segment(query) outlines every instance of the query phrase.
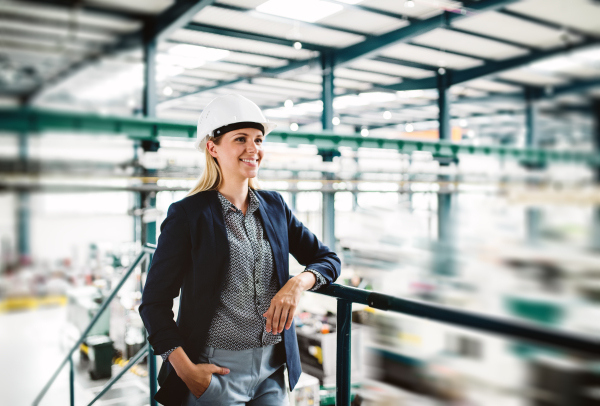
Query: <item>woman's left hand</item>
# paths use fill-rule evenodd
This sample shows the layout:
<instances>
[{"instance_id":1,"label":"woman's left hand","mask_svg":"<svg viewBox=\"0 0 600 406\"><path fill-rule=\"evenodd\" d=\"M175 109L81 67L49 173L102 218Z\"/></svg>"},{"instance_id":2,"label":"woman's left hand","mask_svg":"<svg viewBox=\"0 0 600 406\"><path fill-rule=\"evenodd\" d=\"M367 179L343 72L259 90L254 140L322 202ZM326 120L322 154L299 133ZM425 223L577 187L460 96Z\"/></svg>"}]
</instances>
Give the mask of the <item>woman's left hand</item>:
<instances>
[{"instance_id":1,"label":"woman's left hand","mask_svg":"<svg viewBox=\"0 0 600 406\"><path fill-rule=\"evenodd\" d=\"M269 332L273 331L273 334L281 333L285 325L286 330L290 328L292 323L295 312L300 300L303 290L298 280L292 278L281 288L271 301L271 304L268 310L262 315L266 317L266 330Z\"/></svg>"}]
</instances>

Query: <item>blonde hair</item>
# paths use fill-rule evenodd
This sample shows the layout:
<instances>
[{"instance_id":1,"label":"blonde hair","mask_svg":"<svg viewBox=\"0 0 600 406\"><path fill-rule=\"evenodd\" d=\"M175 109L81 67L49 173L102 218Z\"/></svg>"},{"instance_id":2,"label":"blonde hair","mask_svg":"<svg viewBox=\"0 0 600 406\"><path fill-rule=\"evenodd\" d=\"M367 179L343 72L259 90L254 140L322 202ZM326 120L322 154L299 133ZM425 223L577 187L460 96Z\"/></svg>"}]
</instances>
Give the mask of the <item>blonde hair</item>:
<instances>
[{"instance_id":1,"label":"blonde hair","mask_svg":"<svg viewBox=\"0 0 600 406\"><path fill-rule=\"evenodd\" d=\"M218 190L222 183L223 177L221 169L216 159L209 153L208 148L204 148L205 158L205 167L197 183L186 195L186 197L207 190ZM249 178L249 187L254 190L261 188L256 177L254 178ZM212 139L216 145L220 145L221 136Z\"/></svg>"}]
</instances>

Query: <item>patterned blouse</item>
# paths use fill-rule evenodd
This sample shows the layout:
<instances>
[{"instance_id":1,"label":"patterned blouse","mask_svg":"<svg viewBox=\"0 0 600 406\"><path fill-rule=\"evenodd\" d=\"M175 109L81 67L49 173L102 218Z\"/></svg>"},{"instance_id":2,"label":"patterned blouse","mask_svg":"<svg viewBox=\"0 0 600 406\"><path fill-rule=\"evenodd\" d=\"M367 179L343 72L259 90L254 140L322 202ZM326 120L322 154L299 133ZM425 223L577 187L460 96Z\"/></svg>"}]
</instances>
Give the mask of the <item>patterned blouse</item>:
<instances>
[{"instance_id":1,"label":"patterned blouse","mask_svg":"<svg viewBox=\"0 0 600 406\"><path fill-rule=\"evenodd\" d=\"M266 317L261 315L269 309L271 300L280 289L274 264L271 246L263 230L263 226L258 209L260 203L253 190L249 188L250 203L246 215L219 192L218 196L221 203L229 243L230 253L229 268L217 308L209 329L206 345L227 350L241 350L275 344L282 341L281 333L274 334L266 331ZM326 283L326 279L316 270L306 269L302 272L311 272L316 276L316 282L309 290L313 292ZM168 356L176 347L160 355L164 361L168 361Z\"/></svg>"}]
</instances>

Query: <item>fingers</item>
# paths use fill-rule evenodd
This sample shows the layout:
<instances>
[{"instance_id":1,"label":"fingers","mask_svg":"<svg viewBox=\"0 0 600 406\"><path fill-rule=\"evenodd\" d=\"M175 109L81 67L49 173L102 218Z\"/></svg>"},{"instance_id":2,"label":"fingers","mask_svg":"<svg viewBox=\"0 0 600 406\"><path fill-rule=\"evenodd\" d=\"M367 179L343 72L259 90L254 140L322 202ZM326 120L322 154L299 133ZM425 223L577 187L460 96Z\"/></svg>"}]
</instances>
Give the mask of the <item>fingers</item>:
<instances>
[{"instance_id":1,"label":"fingers","mask_svg":"<svg viewBox=\"0 0 600 406\"><path fill-rule=\"evenodd\" d=\"M289 316L288 314L287 322L285 328L287 331L291 327L295 312L296 308L296 306L292 306L290 309Z\"/></svg>"},{"instance_id":2,"label":"fingers","mask_svg":"<svg viewBox=\"0 0 600 406\"><path fill-rule=\"evenodd\" d=\"M280 319L282 311L282 307L280 306L276 306L274 312L272 324L273 330L272 328L273 334L280 332L278 330L280 323Z\"/></svg>"},{"instance_id":3,"label":"fingers","mask_svg":"<svg viewBox=\"0 0 600 406\"><path fill-rule=\"evenodd\" d=\"M263 317L264 315L266 318L266 331L269 332L271 331L271 316L270 318L272 311L271 312L272 306L266 311L268 312L263 313Z\"/></svg>"},{"instance_id":4,"label":"fingers","mask_svg":"<svg viewBox=\"0 0 600 406\"><path fill-rule=\"evenodd\" d=\"M279 328L277 331L277 333L281 333L283 330L285 324L288 317L289 311L289 307L286 307L281 313L281 315L279 319L279 323L278 324Z\"/></svg>"},{"instance_id":5,"label":"fingers","mask_svg":"<svg viewBox=\"0 0 600 406\"><path fill-rule=\"evenodd\" d=\"M213 373L217 373L222 375L227 374L231 371L229 369L224 367L220 367L214 364L210 364L213 366L212 371Z\"/></svg>"}]
</instances>

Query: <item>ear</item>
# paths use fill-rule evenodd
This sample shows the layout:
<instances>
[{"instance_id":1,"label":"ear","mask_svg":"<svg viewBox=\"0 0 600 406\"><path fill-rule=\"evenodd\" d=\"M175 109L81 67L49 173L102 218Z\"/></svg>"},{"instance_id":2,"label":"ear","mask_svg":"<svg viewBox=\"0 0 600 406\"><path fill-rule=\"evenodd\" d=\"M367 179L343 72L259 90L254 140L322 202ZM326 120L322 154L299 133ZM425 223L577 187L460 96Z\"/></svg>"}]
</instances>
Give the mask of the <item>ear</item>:
<instances>
[{"instance_id":1,"label":"ear","mask_svg":"<svg viewBox=\"0 0 600 406\"><path fill-rule=\"evenodd\" d=\"M208 140L206 146L207 149L213 158L216 158L218 154L216 150L216 147L213 141L214 140Z\"/></svg>"}]
</instances>

